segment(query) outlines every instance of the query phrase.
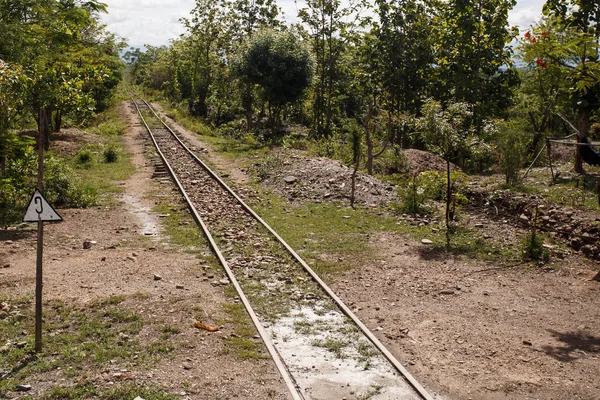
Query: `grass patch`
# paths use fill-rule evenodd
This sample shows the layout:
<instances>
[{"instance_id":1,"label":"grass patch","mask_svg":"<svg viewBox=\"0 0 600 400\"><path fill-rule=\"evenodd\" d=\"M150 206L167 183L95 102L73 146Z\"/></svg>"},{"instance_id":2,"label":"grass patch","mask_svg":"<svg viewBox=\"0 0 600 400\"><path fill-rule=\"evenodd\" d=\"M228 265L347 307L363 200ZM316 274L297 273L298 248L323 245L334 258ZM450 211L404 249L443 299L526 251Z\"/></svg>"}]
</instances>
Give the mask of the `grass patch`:
<instances>
[{"instance_id":1,"label":"grass patch","mask_svg":"<svg viewBox=\"0 0 600 400\"><path fill-rule=\"evenodd\" d=\"M121 139L117 139L108 143L90 144L81 149L71 162L71 164L85 186L94 190L98 195L109 199L114 194L120 193L124 190L118 183L125 181L135 172L135 168L131 163L129 157L117 157L110 162L105 162L104 154L108 149L116 154L124 154L123 144ZM87 161L82 162L82 158Z\"/></svg>"},{"instance_id":2,"label":"grass patch","mask_svg":"<svg viewBox=\"0 0 600 400\"><path fill-rule=\"evenodd\" d=\"M169 243L183 249L198 249L199 245L207 246L207 243L201 230L196 224L189 213L188 209L180 204L174 205L172 199L166 198L153 207L153 211L159 214L170 216L161 220L165 232L169 237ZM154 192L158 194L158 187Z\"/></svg>"},{"instance_id":3,"label":"grass patch","mask_svg":"<svg viewBox=\"0 0 600 400\"><path fill-rule=\"evenodd\" d=\"M155 400L175 400L180 398L155 387L149 387L132 384L125 384L107 390L103 390L95 387L92 383L87 382L82 384L77 384L74 386L58 386L53 388L47 393L38 398L41 400L54 400L58 399L67 400L72 400L87 399L91 398L103 400L132 400L138 397ZM28 399L31 397L23 397L23 399Z\"/></svg>"},{"instance_id":4,"label":"grass patch","mask_svg":"<svg viewBox=\"0 0 600 400\"><path fill-rule=\"evenodd\" d=\"M339 339L331 338L324 339L326 340L318 339L314 340L312 344L315 346L324 348L333 353L337 358L342 359L345 357L344 350L349 344L347 341Z\"/></svg>"},{"instance_id":5,"label":"grass patch","mask_svg":"<svg viewBox=\"0 0 600 400\"><path fill-rule=\"evenodd\" d=\"M250 321L243 305L236 303L224 304L224 311L228 314L228 318L222 322L228 324L232 324L234 328L234 334L227 337L223 351L224 354L230 354L242 360L257 359L265 359L270 358L262 352L263 348L261 342L256 342L252 339L256 333L255 328Z\"/></svg>"},{"instance_id":6,"label":"grass patch","mask_svg":"<svg viewBox=\"0 0 600 400\"><path fill-rule=\"evenodd\" d=\"M20 321L10 317L0 321L0 344L8 347L0 358L0 371L11 372L9 377L0 381L0 398L4 398L7 392L15 391L16 385L32 379L36 374L52 371L60 371L64 378L85 377L88 373L104 367L109 363L116 367L125 368L146 368L152 366L159 358L175 350L175 345L163 339L151 343L147 345L138 342L136 335L142 330L145 321L139 316L127 309L124 304L125 300L122 296L113 296L96 302L85 308L78 307L62 301L50 301L44 303L43 352L39 354L33 354L34 340L34 321L33 302L29 297L21 298L0 297L0 300L19 310L26 317ZM58 387L47 393L42 398L56 399L54 398L81 399L97 396L101 398L114 398L88 384L70 387Z\"/></svg>"}]
</instances>

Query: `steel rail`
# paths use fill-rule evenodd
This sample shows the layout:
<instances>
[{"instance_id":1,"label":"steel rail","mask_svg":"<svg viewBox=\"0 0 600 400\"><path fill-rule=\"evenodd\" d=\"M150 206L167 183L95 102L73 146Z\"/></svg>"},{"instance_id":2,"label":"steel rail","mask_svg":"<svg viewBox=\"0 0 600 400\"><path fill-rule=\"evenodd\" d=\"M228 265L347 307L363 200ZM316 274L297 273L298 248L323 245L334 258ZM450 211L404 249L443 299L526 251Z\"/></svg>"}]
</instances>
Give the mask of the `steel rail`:
<instances>
[{"instance_id":1,"label":"steel rail","mask_svg":"<svg viewBox=\"0 0 600 400\"><path fill-rule=\"evenodd\" d=\"M200 225L212 248L226 272L228 277L234 286L244 306L273 360L291 395L294 400L305 400L300 392L298 387L271 340L255 313L242 289L210 232L196 209L180 181L177 177L170 164L160 149L154 135L145 120L136 102L132 99L140 117L158 153L181 193L184 197L195 221ZM147 102L142 99L149 109L154 112ZM158 118L161 123L166 126L162 119ZM170 128L167 129L174 135ZM191 153L187 147L184 148Z\"/></svg>"},{"instance_id":2,"label":"steel rail","mask_svg":"<svg viewBox=\"0 0 600 400\"><path fill-rule=\"evenodd\" d=\"M257 214L218 176L198 157L191 151L175 133L145 100L141 99L163 125L181 145L209 174L214 179L239 202L246 211L269 231L303 267L307 273L311 276L334 301L344 314L352 320L359 328L362 332L393 366L400 374L424 400L435 400L410 373L360 320L350 309L308 265L276 231L272 228Z\"/></svg>"}]
</instances>

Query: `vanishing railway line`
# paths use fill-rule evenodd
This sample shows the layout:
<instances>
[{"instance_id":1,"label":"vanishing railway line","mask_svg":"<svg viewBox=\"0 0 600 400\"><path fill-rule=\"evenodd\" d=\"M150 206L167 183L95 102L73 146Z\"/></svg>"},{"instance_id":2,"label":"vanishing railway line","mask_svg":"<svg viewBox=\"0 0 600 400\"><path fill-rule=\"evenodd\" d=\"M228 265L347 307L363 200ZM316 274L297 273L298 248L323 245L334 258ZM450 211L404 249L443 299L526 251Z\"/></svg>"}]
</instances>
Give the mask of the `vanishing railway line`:
<instances>
[{"instance_id":1,"label":"vanishing railway line","mask_svg":"<svg viewBox=\"0 0 600 400\"><path fill-rule=\"evenodd\" d=\"M144 100L134 98L134 104L156 147L157 151L186 200L194 218L201 227L245 306L294 399L434 399L423 388L293 250L185 145Z\"/></svg>"}]
</instances>

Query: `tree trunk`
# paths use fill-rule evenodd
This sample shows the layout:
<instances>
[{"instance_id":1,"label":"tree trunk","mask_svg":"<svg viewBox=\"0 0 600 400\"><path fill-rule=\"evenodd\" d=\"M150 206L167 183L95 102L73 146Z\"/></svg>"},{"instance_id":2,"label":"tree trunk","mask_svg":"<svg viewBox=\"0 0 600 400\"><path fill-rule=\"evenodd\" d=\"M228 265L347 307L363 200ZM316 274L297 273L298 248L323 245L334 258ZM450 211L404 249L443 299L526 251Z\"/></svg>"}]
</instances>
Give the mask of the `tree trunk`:
<instances>
[{"instance_id":1,"label":"tree trunk","mask_svg":"<svg viewBox=\"0 0 600 400\"><path fill-rule=\"evenodd\" d=\"M56 111L54 115L54 121L53 132L57 133L58 132L60 131L62 123L62 115L61 111Z\"/></svg>"},{"instance_id":2,"label":"tree trunk","mask_svg":"<svg viewBox=\"0 0 600 400\"><path fill-rule=\"evenodd\" d=\"M246 86L242 98L242 104L245 110L246 122L247 132L251 132L253 129L253 99L252 92L250 84L246 84Z\"/></svg>"},{"instance_id":3,"label":"tree trunk","mask_svg":"<svg viewBox=\"0 0 600 400\"><path fill-rule=\"evenodd\" d=\"M582 137L587 136L589 128L590 114L589 108L579 108L577 114L577 129L581 135L577 135L577 142L580 143L582 142ZM585 170L583 168L583 160L580 154L579 150L579 146L576 146L576 151L574 167L574 171L580 174L584 174Z\"/></svg>"}]
</instances>

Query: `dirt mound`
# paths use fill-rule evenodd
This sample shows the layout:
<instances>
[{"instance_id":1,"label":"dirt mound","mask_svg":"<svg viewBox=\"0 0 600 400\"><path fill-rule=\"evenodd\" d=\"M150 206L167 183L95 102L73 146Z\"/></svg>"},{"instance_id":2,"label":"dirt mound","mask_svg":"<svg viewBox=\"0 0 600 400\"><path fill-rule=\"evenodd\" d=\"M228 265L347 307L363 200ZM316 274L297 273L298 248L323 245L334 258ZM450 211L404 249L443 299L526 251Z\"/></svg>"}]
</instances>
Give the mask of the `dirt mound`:
<instances>
[{"instance_id":1,"label":"dirt mound","mask_svg":"<svg viewBox=\"0 0 600 400\"><path fill-rule=\"evenodd\" d=\"M351 178L353 170L337 161L320 157L309 157L300 155L287 151L283 151L255 166L258 176L266 186L287 197L290 201L301 200L321 201L325 199L331 199L349 201L351 190ZM393 185L383 182L374 177L358 172L356 179L356 187L355 198L357 204L368 205L385 205L396 198L395 190Z\"/></svg>"},{"instance_id":2,"label":"dirt mound","mask_svg":"<svg viewBox=\"0 0 600 400\"><path fill-rule=\"evenodd\" d=\"M441 172L446 171L446 162L444 159L429 152L415 149L407 149L402 152L405 156L409 172L412 175L417 175L425 171L433 170ZM451 170L461 170L456 164L450 163Z\"/></svg>"}]
</instances>

